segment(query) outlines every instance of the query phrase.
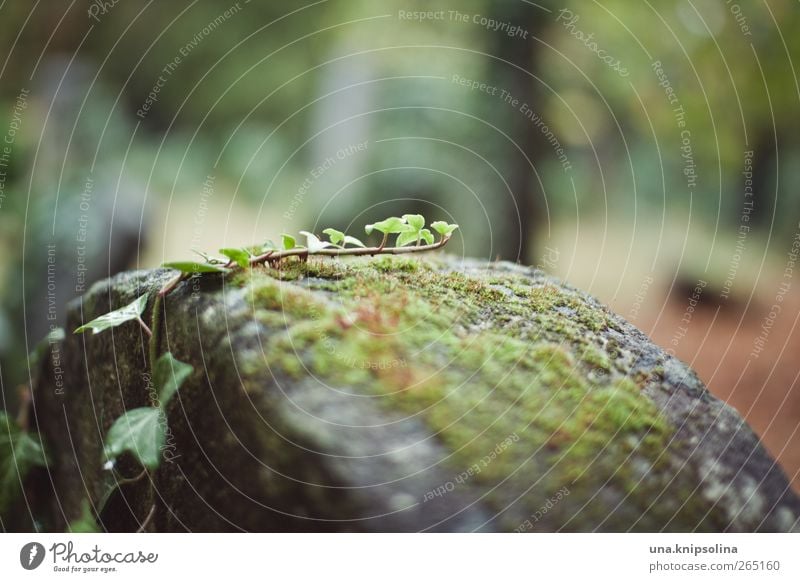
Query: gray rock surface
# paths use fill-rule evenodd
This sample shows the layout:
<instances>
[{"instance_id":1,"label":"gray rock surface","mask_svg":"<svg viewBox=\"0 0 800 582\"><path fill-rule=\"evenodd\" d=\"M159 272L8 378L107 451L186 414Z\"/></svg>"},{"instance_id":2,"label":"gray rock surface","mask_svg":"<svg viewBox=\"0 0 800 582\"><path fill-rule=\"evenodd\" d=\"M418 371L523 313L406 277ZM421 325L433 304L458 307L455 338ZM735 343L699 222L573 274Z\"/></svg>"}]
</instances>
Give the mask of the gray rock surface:
<instances>
[{"instance_id":1,"label":"gray rock surface","mask_svg":"<svg viewBox=\"0 0 800 582\"><path fill-rule=\"evenodd\" d=\"M181 283L155 314L152 298L146 313L157 331L153 347L134 322L97 335L70 335L49 347L59 353L65 386L57 390L52 357L45 358L34 388L34 418L51 454L51 469L33 475L26 488L30 504L19 510L48 530L64 530L88 502L107 530L136 530L154 505L155 512L145 529L161 531L797 531L800 505L784 474L737 412L711 395L691 370L650 342L641 332L584 294L531 269L507 263L486 263L442 257L423 260L388 258L284 264L284 269L222 277L214 275ZM191 364L195 371L168 407L169 436L161 466L146 478L120 487L102 504L112 475L103 469L103 439L113 421L128 409L146 405L150 348ZM170 271L129 272L98 284L69 310L68 330L148 292L153 298ZM130 477L141 471L132 459L121 459L116 475Z\"/></svg>"}]
</instances>

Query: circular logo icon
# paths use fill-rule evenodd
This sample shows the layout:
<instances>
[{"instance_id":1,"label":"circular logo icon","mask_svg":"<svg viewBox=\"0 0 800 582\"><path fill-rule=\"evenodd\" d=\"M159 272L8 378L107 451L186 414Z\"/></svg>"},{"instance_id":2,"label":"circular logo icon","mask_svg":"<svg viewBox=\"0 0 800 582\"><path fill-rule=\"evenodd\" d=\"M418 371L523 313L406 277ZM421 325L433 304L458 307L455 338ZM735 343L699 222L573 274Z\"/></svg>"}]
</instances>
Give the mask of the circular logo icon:
<instances>
[{"instance_id":1,"label":"circular logo icon","mask_svg":"<svg viewBox=\"0 0 800 582\"><path fill-rule=\"evenodd\" d=\"M45 549L43 545L37 542L29 542L23 546L20 552L20 562L23 568L27 570L33 570L40 566L45 557Z\"/></svg>"}]
</instances>

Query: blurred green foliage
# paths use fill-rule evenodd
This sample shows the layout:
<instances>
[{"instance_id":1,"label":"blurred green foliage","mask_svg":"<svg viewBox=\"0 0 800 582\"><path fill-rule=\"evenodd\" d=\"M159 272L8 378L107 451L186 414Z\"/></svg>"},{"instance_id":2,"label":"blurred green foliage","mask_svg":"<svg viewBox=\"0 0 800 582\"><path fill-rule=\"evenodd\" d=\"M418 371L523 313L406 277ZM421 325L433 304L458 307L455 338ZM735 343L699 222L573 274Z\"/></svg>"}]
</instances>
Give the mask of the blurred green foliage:
<instances>
[{"instance_id":1,"label":"blurred green foliage","mask_svg":"<svg viewBox=\"0 0 800 582\"><path fill-rule=\"evenodd\" d=\"M196 197L211 174L220 195L285 224L285 230L331 224L343 230L392 214L419 212L458 222L469 235L465 253L494 257L502 234L521 228L513 207L521 200L543 196L522 221L539 238L547 238L551 224L589 216L601 221L612 215L659 223L673 213L688 213L711 229L735 230L741 213L743 152L754 149L758 180L758 216L763 229L794 230L799 212L798 76L793 60L800 54L800 11L792 0L757 3L674 0L641 3L616 0L558 5L548 0L519 11L517 0L467 0L454 5L437 0L329 0L298 2L180 0L167 2L118 2L90 17L86 5L5 2L0 9L0 44L5 61L0 72L0 138L9 125L16 97L23 87L32 90L24 128L16 140L0 215L0 269L4 270L0 339L4 380L12 384L25 379L20 370L6 378L10 352L18 359L30 346L14 347L25 320L42 315L24 312L22 299L40 295L47 242L74 246L78 200L89 176L95 178L93 213L112 212L120 200L143 198L129 213L147 234L149 208L157 201ZM532 108L553 132L569 158L571 170L566 172L551 142L519 109L487 89L465 87L456 78L497 86L513 68L489 54L505 46L530 52ZM652 63L658 60L683 109L697 171L697 186L688 189L681 152L681 129ZM513 192L505 177L515 168L533 172L506 132L533 131L539 144L530 155L535 174L526 192ZM482 21L498 14L520 14L522 31L536 32L525 38ZM598 49L624 63L627 77L612 70L578 33L591 36ZM443 15L424 19L405 16L419 11ZM95 262L109 262L102 240ZM29 289L17 274L26 272Z\"/></svg>"}]
</instances>

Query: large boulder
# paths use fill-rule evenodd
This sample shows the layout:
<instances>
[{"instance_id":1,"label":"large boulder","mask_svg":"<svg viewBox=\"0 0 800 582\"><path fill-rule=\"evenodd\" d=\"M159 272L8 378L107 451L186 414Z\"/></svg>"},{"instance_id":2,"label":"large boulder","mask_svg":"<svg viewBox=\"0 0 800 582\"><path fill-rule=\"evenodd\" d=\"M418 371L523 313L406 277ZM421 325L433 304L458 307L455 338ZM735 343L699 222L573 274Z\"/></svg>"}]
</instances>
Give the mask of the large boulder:
<instances>
[{"instance_id":1,"label":"large boulder","mask_svg":"<svg viewBox=\"0 0 800 582\"><path fill-rule=\"evenodd\" d=\"M62 530L94 507L105 529L169 531L630 531L797 531L800 505L785 476L737 412L712 396L689 368L650 342L642 333L590 297L537 271L516 265L444 258L420 259L382 257L352 260L315 259L229 276L208 275L180 283L153 315L156 292L173 274L163 270L131 272L97 284L69 310L68 330L149 292L147 313L155 332L152 346L135 322L95 335L70 335L49 345L59 358L45 358L33 391L35 420L48 448L50 469L30 475L27 508L44 529ZM195 369L167 409L169 433L159 468L141 479L125 482L108 497L109 480L136 475L140 470L132 459L123 458L113 473L104 467L103 438L123 411L148 404L150 357L168 351Z\"/></svg>"}]
</instances>

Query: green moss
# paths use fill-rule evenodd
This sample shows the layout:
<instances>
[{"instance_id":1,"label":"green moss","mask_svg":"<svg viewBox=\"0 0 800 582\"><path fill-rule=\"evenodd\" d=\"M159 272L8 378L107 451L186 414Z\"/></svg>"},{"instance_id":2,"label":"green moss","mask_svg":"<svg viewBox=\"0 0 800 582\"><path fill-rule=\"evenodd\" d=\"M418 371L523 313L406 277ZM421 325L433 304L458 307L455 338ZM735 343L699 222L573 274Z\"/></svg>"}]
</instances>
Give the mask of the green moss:
<instances>
[{"instance_id":1,"label":"green moss","mask_svg":"<svg viewBox=\"0 0 800 582\"><path fill-rule=\"evenodd\" d=\"M253 275L249 286L247 299L250 304L262 310L279 311L287 317L305 317L311 312L326 309L319 300L309 291L295 285L290 285L280 280L262 274Z\"/></svg>"},{"instance_id":2,"label":"green moss","mask_svg":"<svg viewBox=\"0 0 800 582\"><path fill-rule=\"evenodd\" d=\"M475 478L477 482L492 482L510 475L528 483L541 472L542 487L555 489L566 483L578 487L601 487L607 480L630 483L636 458L653 464L669 446L672 430L633 380L620 377L612 363L619 355L617 346L601 350L599 332L608 326L608 314L584 302L577 294L550 284L532 285L524 279L495 275L485 278L438 270L417 258L385 257L348 261L313 261L283 267L279 275L270 271L253 276L248 285L251 300L265 322L279 313L285 323L265 341L266 357L272 371L296 377L312 374L329 384L366 394L388 396L378 400L395 412L418 415L454 453L448 461L457 472L490 458ZM309 278L311 288L328 292L330 300L324 302L299 284ZM492 457L494 445L505 442L513 435L518 439ZM604 372L591 382L586 367ZM287 272L296 282L287 284Z\"/></svg>"},{"instance_id":3,"label":"green moss","mask_svg":"<svg viewBox=\"0 0 800 582\"><path fill-rule=\"evenodd\" d=\"M413 273L432 270L431 265L427 261L412 257L402 256L383 255L371 259L371 263L367 269L373 269L385 273Z\"/></svg>"},{"instance_id":4,"label":"green moss","mask_svg":"<svg viewBox=\"0 0 800 582\"><path fill-rule=\"evenodd\" d=\"M608 356L592 345L587 345L580 355L581 360L592 367L607 373L611 372L611 364Z\"/></svg>"}]
</instances>

